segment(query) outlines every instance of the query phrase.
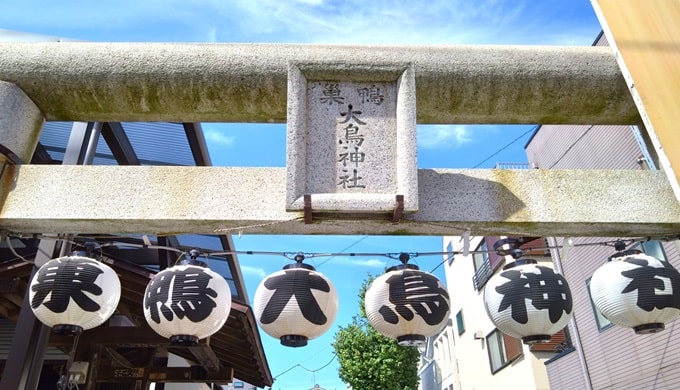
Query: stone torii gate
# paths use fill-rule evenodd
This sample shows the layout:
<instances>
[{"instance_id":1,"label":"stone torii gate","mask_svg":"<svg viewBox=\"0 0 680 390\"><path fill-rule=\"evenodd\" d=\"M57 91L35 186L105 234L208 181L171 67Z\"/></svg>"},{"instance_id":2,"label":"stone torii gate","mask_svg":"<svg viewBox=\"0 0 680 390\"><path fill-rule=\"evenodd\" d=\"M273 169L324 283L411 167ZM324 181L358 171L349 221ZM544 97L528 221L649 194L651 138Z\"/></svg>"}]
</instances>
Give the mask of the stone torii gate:
<instances>
[{"instance_id":1,"label":"stone torii gate","mask_svg":"<svg viewBox=\"0 0 680 390\"><path fill-rule=\"evenodd\" d=\"M640 116L610 47L400 47L198 44L4 43L0 45L0 143L25 162L30 160L44 120L89 121L154 121L289 122L288 168L265 168L126 166L54 166L13 164L7 157L0 192L4 199L0 216L0 229L10 232L118 233L216 233L249 226L246 232L279 234L405 234L456 235L466 231L481 235L516 234L547 236L628 236L676 234L680 229L680 207L670 184L676 182L672 171L525 170L416 169L415 146L415 123L518 123L641 124ZM336 180L337 161L324 161L324 153L314 154L323 129L329 128L334 138L344 104L329 114L311 106L314 87L330 83L349 87L377 84L396 91L392 111L373 115L393 143L370 150L390 159L391 178L381 183L380 170L374 168L375 189L359 189L354 193L323 183ZM335 138L320 147L333 158ZM143 192L133 183L143 183ZM77 177L78 187L69 185ZM392 122L380 122L386 115Z\"/></svg>"},{"instance_id":2,"label":"stone torii gate","mask_svg":"<svg viewBox=\"0 0 680 390\"><path fill-rule=\"evenodd\" d=\"M592 47L378 47L271 45L101 44L91 43L0 44L0 142L1 146L0 230L12 232L217 232L250 225L250 233L281 233L456 234L467 230L476 234L581 235L611 236L677 234L680 218L678 174L680 138L673 127L679 122L680 58L680 10L675 2L646 3L593 0L593 5L613 49ZM53 166L17 165L30 160L45 120L94 121L164 121L281 122L289 119L288 169ZM417 170L412 145L415 122L424 123L502 123L645 124L664 172L571 171ZM323 194L319 213L314 193L302 200L300 196L319 189L314 177L335 174L333 165L314 171L320 157L313 154L314 117L304 96L315 80L381 82L396 82L395 125L384 133L400 140L381 152L407 159L396 164L397 177L377 184L378 202L360 200L377 194ZM72 177L82 178L76 191L67 184ZM383 213L394 207L390 220L399 220L398 225L384 219ZM144 206L160 200L167 205L150 210ZM405 196L391 204L386 193ZM142 193L129 183L145 183ZM108 192L101 192L100 181L105 180ZM202 191L184 192L188 185Z\"/></svg>"},{"instance_id":3,"label":"stone torii gate","mask_svg":"<svg viewBox=\"0 0 680 390\"><path fill-rule=\"evenodd\" d=\"M680 232L679 137L673 127L680 122L678 110L680 11L674 2L626 2L602 0L593 2L612 48L582 47L504 47L438 46L406 47L184 44L104 44L92 43L0 44L0 231L14 233L177 233L220 233L243 228L252 233L287 234L412 234L457 235L467 231L477 235L519 234L533 236L675 236ZM39 166L20 164L33 156L44 120L88 121L289 122L287 168L175 167L143 166ZM418 170L414 147L415 123L644 124L664 171L556 170ZM345 168L341 143L361 132L347 127L353 111L372 113L364 123L382 131L380 141L353 149L355 168L368 152L388 157L390 170L368 166L361 174L371 178L371 185L352 189L335 184ZM367 96L382 105L353 110L341 97L356 101ZM343 103L332 112L317 103ZM343 97L336 88L354 92ZM142 192L133 183L144 183Z\"/></svg>"}]
</instances>

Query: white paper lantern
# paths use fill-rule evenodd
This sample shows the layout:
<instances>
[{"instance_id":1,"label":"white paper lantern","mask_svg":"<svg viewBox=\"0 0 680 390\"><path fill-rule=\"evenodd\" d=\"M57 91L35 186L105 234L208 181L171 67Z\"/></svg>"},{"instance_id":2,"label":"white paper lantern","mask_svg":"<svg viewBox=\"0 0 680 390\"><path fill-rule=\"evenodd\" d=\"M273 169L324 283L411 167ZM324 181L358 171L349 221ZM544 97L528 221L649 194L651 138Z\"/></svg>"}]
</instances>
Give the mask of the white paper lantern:
<instances>
[{"instance_id":1,"label":"white paper lantern","mask_svg":"<svg viewBox=\"0 0 680 390\"><path fill-rule=\"evenodd\" d=\"M386 273L374 279L366 292L364 303L366 315L370 323L378 332L387 337L396 339L399 344L405 346L423 346L426 338L437 334L445 327L450 315L449 295L441 281L435 275L419 270L417 266L410 264L404 264L389 268Z\"/></svg>"},{"instance_id":2,"label":"white paper lantern","mask_svg":"<svg viewBox=\"0 0 680 390\"><path fill-rule=\"evenodd\" d=\"M186 264L170 267L156 274L146 287L143 303L144 313L147 322L154 331L162 336L170 339L170 343L174 345L196 345L199 339L205 338L220 330L227 320L231 307L231 292L228 284L222 276L206 267L194 264Z\"/></svg>"},{"instance_id":3,"label":"white paper lantern","mask_svg":"<svg viewBox=\"0 0 680 390\"><path fill-rule=\"evenodd\" d=\"M102 325L114 312L120 299L121 285L116 272L108 266L92 258L77 256L66 256L49 261L41 267L31 280L29 294L31 308L38 319L58 333L77 333Z\"/></svg>"},{"instance_id":4,"label":"white paper lantern","mask_svg":"<svg viewBox=\"0 0 680 390\"><path fill-rule=\"evenodd\" d=\"M487 313L492 322L500 331L513 337L520 338L527 344L548 342L552 335L563 329L571 318L573 305L571 292L565 278L548 267L537 265L534 259L521 259L505 266L502 271L489 279L484 290L484 302Z\"/></svg>"},{"instance_id":5,"label":"white paper lantern","mask_svg":"<svg viewBox=\"0 0 680 390\"><path fill-rule=\"evenodd\" d=\"M330 328L335 319L338 309L338 298L336 289L330 280L310 265L303 263L301 258L296 263L284 266L282 270L268 276L261 282L256 291L254 299L254 312L257 322L264 331L271 336L280 339L283 346L298 347L307 345L307 341L320 336Z\"/></svg>"},{"instance_id":6,"label":"white paper lantern","mask_svg":"<svg viewBox=\"0 0 680 390\"><path fill-rule=\"evenodd\" d=\"M617 325L632 328L639 334L653 333L663 330L666 324L676 319L680 314L680 273L668 263L647 255L628 251L626 255L615 257L595 271L590 282L590 290L594 305L605 318Z\"/></svg>"}]
</instances>

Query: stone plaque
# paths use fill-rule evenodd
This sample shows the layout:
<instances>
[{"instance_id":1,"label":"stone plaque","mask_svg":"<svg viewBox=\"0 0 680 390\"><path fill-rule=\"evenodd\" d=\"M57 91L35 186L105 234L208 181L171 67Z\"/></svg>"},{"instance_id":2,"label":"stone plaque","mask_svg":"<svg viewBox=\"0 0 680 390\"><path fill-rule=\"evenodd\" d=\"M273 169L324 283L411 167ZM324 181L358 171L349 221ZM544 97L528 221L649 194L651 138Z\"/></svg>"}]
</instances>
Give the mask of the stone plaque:
<instances>
[{"instance_id":1,"label":"stone plaque","mask_svg":"<svg viewBox=\"0 0 680 390\"><path fill-rule=\"evenodd\" d=\"M290 64L289 69L288 96L287 187L287 210L303 210L305 193L312 195L312 209L319 211L350 212L381 212L394 210L396 195L404 195L404 211L416 211L418 203L414 71L412 65L392 64L373 67L359 65L338 67L326 64Z\"/></svg>"}]
</instances>

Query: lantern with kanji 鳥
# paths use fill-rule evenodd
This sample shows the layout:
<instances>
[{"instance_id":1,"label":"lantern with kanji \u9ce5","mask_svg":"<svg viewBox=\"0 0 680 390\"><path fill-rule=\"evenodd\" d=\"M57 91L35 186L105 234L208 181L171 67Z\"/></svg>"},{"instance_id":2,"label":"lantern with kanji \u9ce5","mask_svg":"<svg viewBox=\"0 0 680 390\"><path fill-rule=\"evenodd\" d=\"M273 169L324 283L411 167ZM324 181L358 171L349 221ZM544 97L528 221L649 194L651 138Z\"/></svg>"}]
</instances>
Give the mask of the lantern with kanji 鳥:
<instances>
[{"instance_id":1,"label":"lantern with kanji \u9ce5","mask_svg":"<svg viewBox=\"0 0 680 390\"><path fill-rule=\"evenodd\" d=\"M50 327L57 333L69 333L78 334L84 330L96 327L104 323L114 312L120 299L121 285L116 272L108 266L92 258L79 256L67 256L50 260L38 269L31 281L29 289L29 299L32 311L41 322Z\"/></svg>"},{"instance_id":2,"label":"lantern with kanji \u9ce5","mask_svg":"<svg viewBox=\"0 0 680 390\"><path fill-rule=\"evenodd\" d=\"M505 266L502 271L489 279L484 290L484 302L487 313L493 324L502 332L510 336L522 339L524 343L529 344L548 342L552 335L563 329L571 318L573 305L571 291L564 277L548 267L538 265L534 259L520 259Z\"/></svg>"},{"instance_id":3,"label":"lantern with kanji \u9ce5","mask_svg":"<svg viewBox=\"0 0 680 390\"><path fill-rule=\"evenodd\" d=\"M372 327L381 334L387 337L396 339L399 344L405 346L423 346L427 337L433 336L442 330L445 326L450 314L450 305L448 292L440 280L432 274L422 271L415 265L407 263L409 256L405 254L401 254L402 265L387 268L387 272L373 280L366 292L364 302L365 313Z\"/></svg>"},{"instance_id":4,"label":"lantern with kanji \u9ce5","mask_svg":"<svg viewBox=\"0 0 680 390\"><path fill-rule=\"evenodd\" d=\"M154 331L162 336L170 339L170 344L177 345L196 345L199 339L205 338L219 331L227 320L231 307L231 291L227 282L222 276L197 261L193 261L188 264L177 265L158 272L147 285L143 301L144 314L147 322Z\"/></svg>"},{"instance_id":5,"label":"lantern with kanji \u9ce5","mask_svg":"<svg viewBox=\"0 0 680 390\"><path fill-rule=\"evenodd\" d=\"M603 316L616 325L632 328L639 334L655 333L664 329L666 324L678 318L680 314L680 273L667 262L641 253L635 249L615 254L611 257L609 262L603 265L594 272L590 282L590 290L593 302L596 308Z\"/></svg>"},{"instance_id":6,"label":"lantern with kanji \u9ce5","mask_svg":"<svg viewBox=\"0 0 680 390\"><path fill-rule=\"evenodd\" d=\"M282 270L268 276L261 282L256 291L254 299L254 312L257 322L266 333L273 337L280 339L281 344L285 346L298 347L307 345L308 341L321 335L329 329L335 319L338 309L338 298L336 289L329 279L322 274L315 271L314 267L303 262L304 256L299 254L295 257L296 263L285 265Z\"/></svg>"}]
</instances>

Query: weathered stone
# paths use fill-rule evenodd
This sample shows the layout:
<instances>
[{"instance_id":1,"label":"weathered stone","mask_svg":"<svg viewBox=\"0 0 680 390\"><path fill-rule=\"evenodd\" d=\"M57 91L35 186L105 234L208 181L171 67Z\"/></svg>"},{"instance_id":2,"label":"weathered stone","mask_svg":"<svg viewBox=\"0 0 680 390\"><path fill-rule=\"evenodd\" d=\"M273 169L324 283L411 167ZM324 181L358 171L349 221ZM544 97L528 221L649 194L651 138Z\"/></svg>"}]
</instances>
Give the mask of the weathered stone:
<instances>
[{"instance_id":1,"label":"weathered stone","mask_svg":"<svg viewBox=\"0 0 680 390\"><path fill-rule=\"evenodd\" d=\"M16 155L24 162L29 162L36 148L44 120L43 116L38 108L24 92L20 88L13 84L0 81L0 143Z\"/></svg>"},{"instance_id":2,"label":"weathered stone","mask_svg":"<svg viewBox=\"0 0 680 390\"><path fill-rule=\"evenodd\" d=\"M311 194L313 211L372 212L395 210L396 195L403 195L405 211L416 211L418 206L414 70L411 64L396 64L375 69L349 69L326 64L291 64L289 71L288 127L287 148L287 196L286 209L293 211L304 209L304 195Z\"/></svg>"},{"instance_id":3,"label":"weathered stone","mask_svg":"<svg viewBox=\"0 0 680 390\"><path fill-rule=\"evenodd\" d=\"M676 235L680 228L680 207L663 173L659 171L609 170L419 170L419 211L404 216L399 224L390 223L388 213L382 218L362 219L356 218L344 219L335 215L315 214L313 224L304 224L301 212L285 212L285 168L237 168L138 166L60 166L26 165L17 167L18 174L15 186L8 196L0 216L0 224L4 230L27 233L53 232L76 233L207 233L338 234L460 235L467 230L474 235L515 234L533 236L606 236L610 237ZM130 183L144 183L144 192ZM78 178L78 185L73 185L73 178ZM200 190L186 192L186 187Z\"/></svg>"},{"instance_id":4,"label":"weathered stone","mask_svg":"<svg viewBox=\"0 0 680 390\"><path fill-rule=\"evenodd\" d=\"M637 124L641 120L610 48L597 47L471 46L353 46L252 44L76 43L61 42L57 43L0 43L0 79L17 84L51 120L105 121L258 122L286 122L286 88L289 63L321 63L349 69L377 69L396 63L412 63L415 68L418 123L450 123Z\"/></svg>"}]
</instances>

